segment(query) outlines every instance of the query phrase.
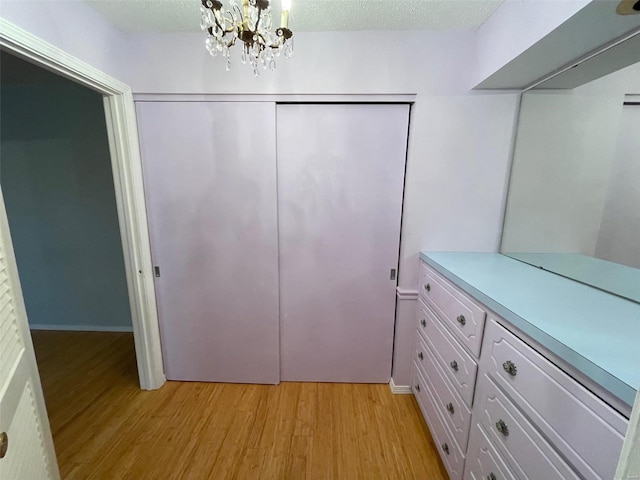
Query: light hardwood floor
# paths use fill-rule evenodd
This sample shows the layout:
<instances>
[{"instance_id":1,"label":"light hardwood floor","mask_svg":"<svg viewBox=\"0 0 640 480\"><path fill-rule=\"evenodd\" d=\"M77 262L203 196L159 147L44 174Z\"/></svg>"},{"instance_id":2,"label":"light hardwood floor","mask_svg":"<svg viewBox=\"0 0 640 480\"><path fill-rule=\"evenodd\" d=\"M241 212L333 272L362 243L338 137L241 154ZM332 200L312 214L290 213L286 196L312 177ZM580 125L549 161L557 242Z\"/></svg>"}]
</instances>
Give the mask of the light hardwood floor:
<instances>
[{"instance_id":1,"label":"light hardwood floor","mask_svg":"<svg viewBox=\"0 0 640 480\"><path fill-rule=\"evenodd\" d=\"M138 386L132 334L115 333L33 331L33 338L61 472L63 479L290 479L294 480L357 479L413 479L444 480L447 476L413 396L391 394L388 385L289 383L272 386L185 382L169 382L158 391L141 391Z\"/></svg>"}]
</instances>

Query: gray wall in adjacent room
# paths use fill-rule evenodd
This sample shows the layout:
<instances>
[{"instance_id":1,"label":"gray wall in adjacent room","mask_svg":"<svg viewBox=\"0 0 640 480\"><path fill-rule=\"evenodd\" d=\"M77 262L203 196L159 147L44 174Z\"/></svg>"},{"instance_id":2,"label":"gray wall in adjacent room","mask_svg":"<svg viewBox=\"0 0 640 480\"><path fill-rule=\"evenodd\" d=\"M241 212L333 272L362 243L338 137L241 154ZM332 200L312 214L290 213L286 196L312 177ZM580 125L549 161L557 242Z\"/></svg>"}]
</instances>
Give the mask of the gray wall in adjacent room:
<instances>
[{"instance_id":1,"label":"gray wall in adjacent room","mask_svg":"<svg viewBox=\"0 0 640 480\"><path fill-rule=\"evenodd\" d=\"M75 327L79 329L121 329L131 327L131 320L102 98L99 94L3 53L0 57L0 76L2 83L0 98L0 179L30 325L34 326Z\"/></svg>"}]
</instances>

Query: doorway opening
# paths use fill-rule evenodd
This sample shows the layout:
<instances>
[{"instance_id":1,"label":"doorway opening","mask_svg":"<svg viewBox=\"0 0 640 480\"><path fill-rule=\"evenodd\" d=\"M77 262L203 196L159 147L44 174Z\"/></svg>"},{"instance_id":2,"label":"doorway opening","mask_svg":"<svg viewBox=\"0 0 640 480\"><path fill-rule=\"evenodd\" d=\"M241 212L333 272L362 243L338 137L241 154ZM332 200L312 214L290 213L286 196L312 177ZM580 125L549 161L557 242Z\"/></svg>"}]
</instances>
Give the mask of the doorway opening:
<instances>
[{"instance_id":1,"label":"doorway opening","mask_svg":"<svg viewBox=\"0 0 640 480\"><path fill-rule=\"evenodd\" d=\"M137 388L137 373L130 306L116 202L103 100L100 94L2 51L0 55L0 180L24 299L53 436L59 455L72 448L68 439L77 437L72 431L86 429L88 409L106 401L112 388Z\"/></svg>"},{"instance_id":2,"label":"doorway opening","mask_svg":"<svg viewBox=\"0 0 640 480\"><path fill-rule=\"evenodd\" d=\"M146 213L133 98L130 87L22 29L7 22L3 22L0 31L0 50L4 53L9 53L89 89L102 96L108 137L111 167L126 279L139 383L141 389L150 390L160 388L165 382L162 360Z\"/></svg>"},{"instance_id":3,"label":"doorway opening","mask_svg":"<svg viewBox=\"0 0 640 480\"><path fill-rule=\"evenodd\" d=\"M31 330L132 332L132 325L108 142L102 98L99 94L4 52L0 57L1 104L2 108L0 177Z\"/></svg>"}]
</instances>

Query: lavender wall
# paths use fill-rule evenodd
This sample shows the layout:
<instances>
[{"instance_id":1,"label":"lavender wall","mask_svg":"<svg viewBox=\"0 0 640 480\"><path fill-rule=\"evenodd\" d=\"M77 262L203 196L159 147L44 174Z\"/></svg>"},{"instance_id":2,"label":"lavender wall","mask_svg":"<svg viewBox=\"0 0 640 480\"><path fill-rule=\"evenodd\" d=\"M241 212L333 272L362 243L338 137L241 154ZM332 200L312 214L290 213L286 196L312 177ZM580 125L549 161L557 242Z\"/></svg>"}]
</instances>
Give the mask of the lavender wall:
<instances>
[{"instance_id":1,"label":"lavender wall","mask_svg":"<svg viewBox=\"0 0 640 480\"><path fill-rule=\"evenodd\" d=\"M130 80L134 93L297 94L378 94L409 93L417 95L411 118L403 216L399 286L416 290L420 250L468 251L497 251L500 235L511 140L516 109L517 95L509 92L488 94L468 91L469 77L472 68L473 32L392 32L388 43L381 42L377 32L304 33L296 35L295 53L291 60L281 59L276 72L265 72L260 79L255 79L250 70L236 59L231 72L225 72L221 59L209 57L204 48L202 34L142 34L129 36ZM408 385L411 354L413 347L414 309L403 305L397 315L393 378L396 385ZM376 45L376 48L360 48L364 45Z\"/></svg>"},{"instance_id":2,"label":"lavender wall","mask_svg":"<svg viewBox=\"0 0 640 480\"><path fill-rule=\"evenodd\" d=\"M485 80L538 42L593 1L591 0L539 1L505 1L496 11L476 32L474 67L470 80L469 87L475 86ZM571 46L558 45L555 50L571 48ZM546 61L543 54L537 59L541 62Z\"/></svg>"},{"instance_id":3,"label":"lavender wall","mask_svg":"<svg viewBox=\"0 0 640 480\"><path fill-rule=\"evenodd\" d=\"M6 20L61 49L107 74L127 83L126 34L114 27L103 17L84 2L58 0L54 1L0 0L0 16Z\"/></svg>"},{"instance_id":4,"label":"lavender wall","mask_svg":"<svg viewBox=\"0 0 640 480\"><path fill-rule=\"evenodd\" d=\"M27 14L33 10L14 6L7 19L18 19L25 28L42 29L43 37L131 85L134 93L289 94L416 94L416 103L412 109L406 177L399 285L408 289L416 289L419 250L496 251L498 247L517 95L512 92L487 94L468 91L474 64L475 32L386 32L383 40L378 32L357 32L297 33L295 40L296 52L291 60L282 59L275 73L265 72L259 80L236 58L232 72L226 73L220 59L209 58L202 34L118 34L117 30L104 27L94 13L78 7L70 14L74 24L83 19L90 25L95 25L99 41L94 46L97 52L77 44L90 41L92 37L60 16L52 15L50 24L32 21ZM412 343L402 340L395 343L394 381L399 385L408 385ZM410 339L414 315L399 315L396 322L396 339ZM68 27L68 34L60 35Z\"/></svg>"}]
</instances>

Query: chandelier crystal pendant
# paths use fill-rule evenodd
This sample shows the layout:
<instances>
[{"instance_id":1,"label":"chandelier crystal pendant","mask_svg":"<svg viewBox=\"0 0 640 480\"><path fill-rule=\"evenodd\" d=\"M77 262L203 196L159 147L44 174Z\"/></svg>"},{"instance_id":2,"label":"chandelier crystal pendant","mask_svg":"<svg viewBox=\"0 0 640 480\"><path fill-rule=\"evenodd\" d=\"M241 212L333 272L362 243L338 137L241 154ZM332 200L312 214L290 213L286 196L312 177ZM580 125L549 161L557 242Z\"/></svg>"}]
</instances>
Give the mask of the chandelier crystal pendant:
<instances>
[{"instance_id":1,"label":"chandelier crystal pendant","mask_svg":"<svg viewBox=\"0 0 640 480\"><path fill-rule=\"evenodd\" d=\"M207 33L205 44L207 50L214 58L220 53L226 60L226 71L231 69L231 49L240 39L242 47L241 59L242 63L249 63L253 68L254 75L259 77L259 66L275 71L276 65L276 58L282 54L289 59L293 54L293 33L288 27L288 18L292 0L282 0L281 26L272 32L272 14L269 0L241 0L241 5L236 4L236 0L231 0L229 8L225 9L220 0L201 0L201 29Z\"/></svg>"}]
</instances>

